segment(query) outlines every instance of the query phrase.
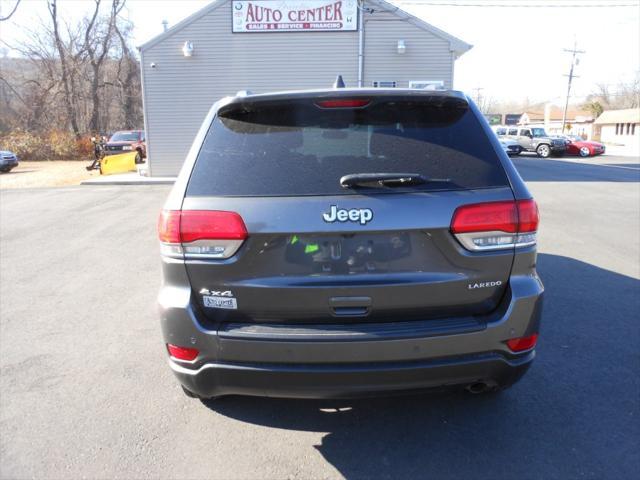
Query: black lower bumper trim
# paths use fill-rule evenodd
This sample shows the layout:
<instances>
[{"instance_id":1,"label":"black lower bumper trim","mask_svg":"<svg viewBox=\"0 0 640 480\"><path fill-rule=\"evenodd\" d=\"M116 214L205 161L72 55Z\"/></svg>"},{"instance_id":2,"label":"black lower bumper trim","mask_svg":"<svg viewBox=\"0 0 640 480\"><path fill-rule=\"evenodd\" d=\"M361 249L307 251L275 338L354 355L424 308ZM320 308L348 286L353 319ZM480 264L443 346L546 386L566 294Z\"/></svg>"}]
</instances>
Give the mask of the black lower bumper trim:
<instances>
[{"instance_id":1,"label":"black lower bumper trim","mask_svg":"<svg viewBox=\"0 0 640 480\"><path fill-rule=\"evenodd\" d=\"M249 365L214 363L206 364L196 371L171 363L173 371L186 389L204 398L233 394L297 398L349 398L395 392L467 385L478 382L501 386L511 385L520 379L532 362L536 352L532 351L520 357L508 359L499 353L490 353L460 357L435 359L420 362L325 365Z\"/></svg>"}]
</instances>

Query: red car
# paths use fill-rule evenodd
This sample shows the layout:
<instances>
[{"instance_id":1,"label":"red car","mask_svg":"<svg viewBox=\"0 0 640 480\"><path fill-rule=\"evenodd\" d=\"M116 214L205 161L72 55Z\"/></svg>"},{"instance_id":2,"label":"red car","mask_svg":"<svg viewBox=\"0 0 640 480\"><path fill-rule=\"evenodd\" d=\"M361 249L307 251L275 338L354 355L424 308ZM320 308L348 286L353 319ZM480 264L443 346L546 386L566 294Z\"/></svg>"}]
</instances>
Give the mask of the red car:
<instances>
[{"instance_id":1,"label":"red car","mask_svg":"<svg viewBox=\"0 0 640 480\"><path fill-rule=\"evenodd\" d=\"M142 163L146 156L146 145L145 132L142 130L127 130L125 131L118 131L113 134L106 144L105 149L105 155L119 154L129 151L137 151L136 159L136 163Z\"/></svg>"},{"instance_id":2,"label":"red car","mask_svg":"<svg viewBox=\"0 0 640 480\"><path fill-rule=\"evenodd\" d=\"M605 153L605 147L603 144L596 142L583 140L580 136L574 135L565 135L564 137L567 143L567 147L566 154L573 155L578 155L582 157L586 157L599 155Z\"/></svg>"}]
</instances>

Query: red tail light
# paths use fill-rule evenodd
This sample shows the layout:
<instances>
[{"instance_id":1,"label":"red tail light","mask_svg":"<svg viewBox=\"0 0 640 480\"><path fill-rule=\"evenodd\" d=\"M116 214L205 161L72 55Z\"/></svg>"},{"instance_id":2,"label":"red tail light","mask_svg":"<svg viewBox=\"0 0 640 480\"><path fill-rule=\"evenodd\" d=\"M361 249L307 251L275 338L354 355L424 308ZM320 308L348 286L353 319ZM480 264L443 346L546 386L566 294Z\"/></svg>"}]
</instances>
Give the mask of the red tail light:
<instances>
[{"instance_id":1,"label":"red tail light","mask_svg":"<svg viewBox=\"0 0 640 480\"><path fill-rule=\"evenodd\" d=\"M461 233L495 231L500 231L513 233L517 232L518 224L517 208L515 202L511 201L505 202L496 202L467 205L458 208L454 214L451 226L451 230L453 234Z\"/></svg>"},{"instance_id":2,"label":"red tail light","mask_svg":"<svg viewBox=\"0 0 640 480\"><path fill-rule=\"evenodd\" d=\"M525 200L482 203L462 206L455 210L451 225L451 231L468 250L485 250L502 249L534 245L536 241L536 233L539 219L537 206L535 200Z\"/></svg>"},{"instance_id":3,"label":"red tail light","mask_svg":"<svg viewBox=\"0 0 640 480\"><path fill-rule=\"evenodd\" d=\"M367 106L371 101L367 99L334 99L332 100L324 100L316 102L316 105L322 108L361 108Z\"/></svg>"},{"instance_id":4,"label":"red tail light","mask_svg":"<svg viewBox=\"0 0 640 480\"><path fill-rule=\"evenodd\" d=\"M192 361L198 356L199 352L197 349L186 347L177 346L172 344L167 344L167 348L169 355L179 360Z\"/></svg>"},{"instance_id":5,"label":"red tail light","mask_svg":"<svg viewBox=\"0 0 640 480\"><path fill-rule=\"evenodd\" d=\"M168 256L194 258L228 258L235 253L247 237L247 231L244 223L240 215L234 212L220 211L188 210L184 211L162 211L158 223L158 230L162 253Z\"/></svg>"},{"instance_id":6,"label":"red tail light","mask_svg":"<svg viewBox=\"0 0 640 480\"><path fill-rule=\"evenodd\" d=\"M537 333L527 337L523 337L511 339L506 341L507 346L514 352L520 352L528 350L534 348L537 342L538 336Z\"/></svg>"},{"instance_id":7,"label":"red tail light","mask_svg":"<svg viewBox=\"0 0 640 480\"><path fill-rule=\"evenodd\" d=\"M224 211L182 211L180 228L181 242L186 243L204 239L219 239L244 240L247 236L246 228L242 219L237 213Z\"/></svg>"},{"instance_id":8,"label":"red tail light","mask_svg":"<svg viewBox=\"0 0 640 480\"><path fill-rule=\"evenodd\" d=\"M532 199L528 200L519 200L517 203L518 207L519 227L519 232L536 232L539 221L539 211L536 202Z\"/></svg>"},{"instance_id":9,"label":"red tail light","mask_svg":"<svg viewBox=\"0 0 640 480\"><path fill-rule=\"evenodd\" d=\"M160 215L158 221L158 234L161 243L180 243L180 211L171 211L163 210Z\"/></svg>"}]
</instances>

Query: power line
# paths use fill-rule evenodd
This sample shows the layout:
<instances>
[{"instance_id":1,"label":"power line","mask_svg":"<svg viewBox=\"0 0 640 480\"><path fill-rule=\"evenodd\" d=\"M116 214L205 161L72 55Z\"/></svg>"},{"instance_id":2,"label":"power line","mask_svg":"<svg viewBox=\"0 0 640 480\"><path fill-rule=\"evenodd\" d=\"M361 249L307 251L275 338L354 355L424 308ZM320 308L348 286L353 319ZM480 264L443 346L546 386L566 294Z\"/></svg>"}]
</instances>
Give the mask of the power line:
<instances>
[{"instance_id":1,"label":"power line","mask_svg":"<svg viewBox=\"0 0 640 480\"><path fill-rule=\"evenodd\" d=\"M577 50L577 44L574 40L574 45L573 49L564 49L564 51L572 54L571 67L568 75L564 75L568 77L567 91L565 104L563 112L561 133L564 133L565 126L566 120L566 116L570 95L571 86L573 78L576 77L573 72L575 65L579 64L579 59L577 58L577 54L582 53L587 53L583 50Z\"/></svg>"},{"instance_id":2,"label":"power line","mask_svg":"<svg viewBox=\"0 0 640 480\"><path fill-rule=\"evenodd\" d=\"M1 21L5 21L10 19L16 11L21 0L16 0L16 2L12 11L5 17L1 17L0 20Z\"/></svg>"},{"instance_id":3,"label":"power line","mask_svg":"<svg viewBox=\"0 0 640 480\"><path fill-rule=\"evenodd\" d=\"M519 3L515 4L497 3L463 3L441 2L425 0L396 0L395 3L399 3L403 5L434 6L459 7L506 8L613 8L640 7L640 3L625 3L605 4L601 3L597 4L593 3L559 3L531 4ZM579 0L583 2L586 0Z\"/></svg>"}]
</instances>

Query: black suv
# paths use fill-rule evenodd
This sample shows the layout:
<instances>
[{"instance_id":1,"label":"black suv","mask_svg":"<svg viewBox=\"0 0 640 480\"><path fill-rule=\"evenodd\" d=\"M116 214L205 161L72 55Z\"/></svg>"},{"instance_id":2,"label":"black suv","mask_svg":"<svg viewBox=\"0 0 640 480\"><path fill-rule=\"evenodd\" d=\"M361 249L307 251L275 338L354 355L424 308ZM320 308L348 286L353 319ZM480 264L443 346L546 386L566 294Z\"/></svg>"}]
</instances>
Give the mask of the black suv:
<instances>
[{"instance_id":1,"label":"black suv","mask_svg":"<svg viewBox=\"0 0 640 480\"><path fill-rule=\"evenodd\" d=\"M461 92L390 89L334 89L237 96L218 101L205 119L158 221L164 280L159 296L162 327L171 367L188 395L203 398L232 394L296 397L350 397L366 394L438 387L464 387L475 393L507 388L523 375L534 358L544 289L536 271L537 205L475 104Z\"/></svg>"}]
</instances>

